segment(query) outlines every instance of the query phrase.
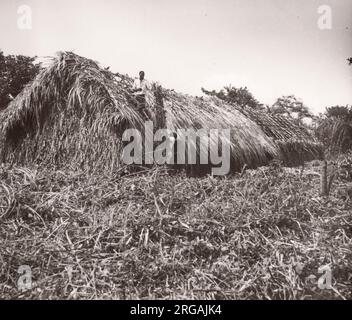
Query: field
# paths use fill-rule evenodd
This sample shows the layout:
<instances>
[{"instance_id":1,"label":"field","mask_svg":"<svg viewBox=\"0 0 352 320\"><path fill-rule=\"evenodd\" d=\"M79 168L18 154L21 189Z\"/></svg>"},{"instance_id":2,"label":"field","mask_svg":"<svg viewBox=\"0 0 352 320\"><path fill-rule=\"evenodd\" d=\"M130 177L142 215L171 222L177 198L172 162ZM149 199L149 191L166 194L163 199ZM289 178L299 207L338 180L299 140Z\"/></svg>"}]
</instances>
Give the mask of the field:
<instances>
[{"instance_id":1,"label":"field","mask_svg":"<svg viewBox=\"0 0 352 320\"><path fill-rule=\"evenodd\" d=\"M120 171L110 176L90 176L83 172L2 166L0 170L0 298L63 299L352 299L352 206L349 187L340 176L334 181L330 197L320 197L319 168L311 164L305 170L284 168L276 164L254 170L250 170L225 178L193 178L171 173L164 168L155 168L136 173ZM19 266L28 265L32 273L32 287L24 291L18 290ZM331 275L331 286L326 285Z\"/></svg>"}]
</instances>

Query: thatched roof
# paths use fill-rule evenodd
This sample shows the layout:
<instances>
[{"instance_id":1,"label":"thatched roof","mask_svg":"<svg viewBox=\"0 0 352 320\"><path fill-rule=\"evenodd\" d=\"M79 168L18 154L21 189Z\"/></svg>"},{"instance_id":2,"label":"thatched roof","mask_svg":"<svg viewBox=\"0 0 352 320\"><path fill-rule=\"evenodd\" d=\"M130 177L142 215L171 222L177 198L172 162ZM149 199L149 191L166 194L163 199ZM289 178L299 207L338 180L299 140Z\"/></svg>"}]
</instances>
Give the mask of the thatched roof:
<instances>
[{"instance_id":1,"label":"thatched roof","mask_svg":"<svg viewBox=\"0 0 352 320\"><path fill-rule=\"evenodd\" d=\"M96 62L68 52L58 54L38 76L34 81L23 90L0 115L0 160L5 162L24 163L38 163L46 165L81 167L91 170L98 169L112 169L120 167L121 137L124 130L129 127L142 128L145 120L152 120L157 128L165 126L171 129L184 128L231 129L231 141L227 141L232 149L231 160L234 169L241 169L244 165L255 167L266 164L275 157L279 157L280 151L277 144L263 130L257 123L230 105L216 98L197 98L167 90L155 85L147 98L149 109L149 114L138 112L130 91L133 80L127 76L115 75L99 66Z\"/></svg>"},{"instance_id":2,"label":"thatched roof","mask_svg":"<svg viewBox=\"0 0 352 320\"><path fill-rule=\"evenodd\" d=\"M120 132L127 126L139 127L143 125L144 119L134 108L127 95L123 85L117 85L113 74L103 69L94 61L80 57L72 53L60 53L57 57L49 61L48 65L0 115L0 126L2 145L0 152L3 161L26 163L34 162L57 165L75 163L93 167L100 167L106 164L113 167L119 165L118 152L119 148L118 137Z\"/></svg>"},{"instance_id":3,"label":"thatched roof","mask_svg":"<svg viewBox=\"0 0 352 320\"><path fill-rule=\"evenodd\" d=\"M276 144L279 150L281 160L287 165L295 165L300 164L304 161L307 161L315 159L322 159L324 155L323 152L323 145L309 132L307 128L296 123L293 120L278 114L268 113L262 110L256 110L252 108L241 108L240 111L250 119L259 125L266 135L272 138Z\"/></svg>"},{"instance_id":4,"label":"thatched roof","mask_svg":"<svg viewBox=\"0 0 352 320\"><path fill-rule=\"evenodd\" d=\"M182 94L169 90L163 90L163 104L166 114L166 126L172 130L187 128L191 128L198 129L202 128L213 129L231 129L231 141L227 141L231 146L231 166L233 170L240 170L245 165L252 168L267 164L272 158L279 156L275 145L271 139L267 137L258 125L228 104L215 97L206 97L200 98ZM210 141L210 143L216 143L216 141Z\"/></svg>"}]
</instances>

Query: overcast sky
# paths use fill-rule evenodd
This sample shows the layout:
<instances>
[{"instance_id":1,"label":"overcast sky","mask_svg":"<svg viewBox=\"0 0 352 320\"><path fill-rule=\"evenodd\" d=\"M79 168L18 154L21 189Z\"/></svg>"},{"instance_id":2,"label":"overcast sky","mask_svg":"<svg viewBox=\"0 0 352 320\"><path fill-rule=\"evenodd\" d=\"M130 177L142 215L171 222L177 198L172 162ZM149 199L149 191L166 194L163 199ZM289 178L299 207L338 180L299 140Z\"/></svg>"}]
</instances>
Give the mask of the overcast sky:
<instances>
[{"instance_id":1,"label":"overcast sky","mask_svg":"<svg viewBox=\"0 0 352 320\"><path fill-rule=\"evenodd\" d=\"M200 95L202 86L208 89L220 89L223 85L246 86L261 103L272 104L281 95L294 94L315 112L323 111L326 106L352 104L352 66L348 66L346 59L352 55L352 0L176 0L62 0L58 1L38 0L0 0L0 47L5 53L46 56L62 50L69 50L98 61L104 66L111 66L111 70L136 76L139 70L145 70L147 79L158 81L166 87L189 94ZM318 27L318 8L322 5L330 5L332 12L332 29L322 30ZM18 20L22 15L17 13L18 7L24 4L29 5L32 11L32 30L21 30L18 26Z\"/></svg>"}]
</instances>

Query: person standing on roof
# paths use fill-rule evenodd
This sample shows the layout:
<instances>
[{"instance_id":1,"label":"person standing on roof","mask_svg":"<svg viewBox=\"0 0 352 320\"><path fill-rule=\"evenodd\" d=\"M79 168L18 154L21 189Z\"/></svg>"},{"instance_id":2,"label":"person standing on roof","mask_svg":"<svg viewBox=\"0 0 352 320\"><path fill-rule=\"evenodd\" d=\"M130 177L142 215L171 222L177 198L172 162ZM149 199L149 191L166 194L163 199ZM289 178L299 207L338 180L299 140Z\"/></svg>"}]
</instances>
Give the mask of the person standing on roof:
<instances>
[{"instance_id":1,"label":"person standing on roof","mask_svg":"<svg viewBox=\"0 0 352 320\"><path fill-rule=\"evenodd\" d=\"M135 80L132 89L132 91L140 107L145 107L146 105L146 95L148 91L150 88L149 82L145 79L145 72L140 70L139 74L139 78Z\"/></svg>"}]
</instances>

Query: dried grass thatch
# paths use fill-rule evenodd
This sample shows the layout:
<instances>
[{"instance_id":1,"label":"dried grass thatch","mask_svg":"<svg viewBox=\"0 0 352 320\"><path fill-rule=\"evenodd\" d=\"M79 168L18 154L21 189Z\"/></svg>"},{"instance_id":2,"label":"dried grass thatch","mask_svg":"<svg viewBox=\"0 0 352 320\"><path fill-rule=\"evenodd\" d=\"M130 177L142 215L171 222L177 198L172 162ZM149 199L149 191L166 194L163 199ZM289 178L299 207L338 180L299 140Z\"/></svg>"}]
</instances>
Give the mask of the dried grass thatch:
<instances>
[{"instance_id":1,"label":"dried grass thatch","mask_svg":"<svg viewBox=\"0 0 352 320\"><path fill-rule=\"evenodd\" d=\"M323 145L314 138L305 127L299 125L290 119L278 114L267 113L261 110L255 110L251 108L242 109L241 107L240 111L249 118L255 122L260 126L267 136L271 137L275 142L279 151L281 160L283 161L285 165L296 165L301 164L305 161L308 161L316 159L322 159L324 156L324 150Z\"/></svg>"},{"instance_id":2,"label":"dried grass thatch","mask_svg":"<svg viewBox=\"0 0 352 320\"><path fill-rule=\"evenodd\" d=\"M113 170L121 167L120 158L122 149L121 137L124 130L131 127L142 129L146 120L152 120L156 128L167 127L172 130L192 128L197 129L231 129L231 139L227 142L231 149L231 170L240 170L245 166L253 168L266 164L279 154L278 145L274 143L272 137L265 134L258 124L232 106L216 98L198 98L185 95L153 85L153 90L147 95L148 109L146 113L137 110L135 100L131 94L132 79L127 76L116 75L100 67L96 62L68 52L60 53L57 58L51 59L49 64L38 76L0 115L0 160L19 164L38 163L48 166L62 167L67 166L90 170ZM218 142L210 140L210 144Z\"/></svg>"},{"instance_id":3,"label":"dried grass thatch","mask_svg":"<svg viewBox=\"0 0 352 320\"><path fill-rule=\"evenodd\" d=\"M240 170L245 166L250 168L254 168L268 163L272 159L278 155L276 147L270 138L266 136L258 125L228 104L215 97L209 97L199 98L181 94L168 90L164 90L163 95L163 102L166 113L166 121L167 127L174 131L178 129L190 128L195 130L203 128L212 129L231 129L231 140L225 142L231 145L231 157L230 162L232 171L236 171ZM209 145L216 145L217 142L211 134L209 137Z\"/></svg>"},{"instance_id":4,"label":"dried grass thatch","mask_svg":"<svg viewBox=\"0 0 352 320\"><path fill-rule=\"evenodd\" d=\"M22 163L40 162L48 165L77 164L91 168L108 166L112 168L119 165L120 133L128 126L138 127L143 125L144 117L134 109L134 106L126 94L126 89L121 85L117 85L113 74L100 68L96 62L78 56L72 53L60 53L57 58L53 59L31 84L26 87L23 91L0 116L0 127L2 138L1 156L3 161Z\"/></svg>"}]
</instances>

